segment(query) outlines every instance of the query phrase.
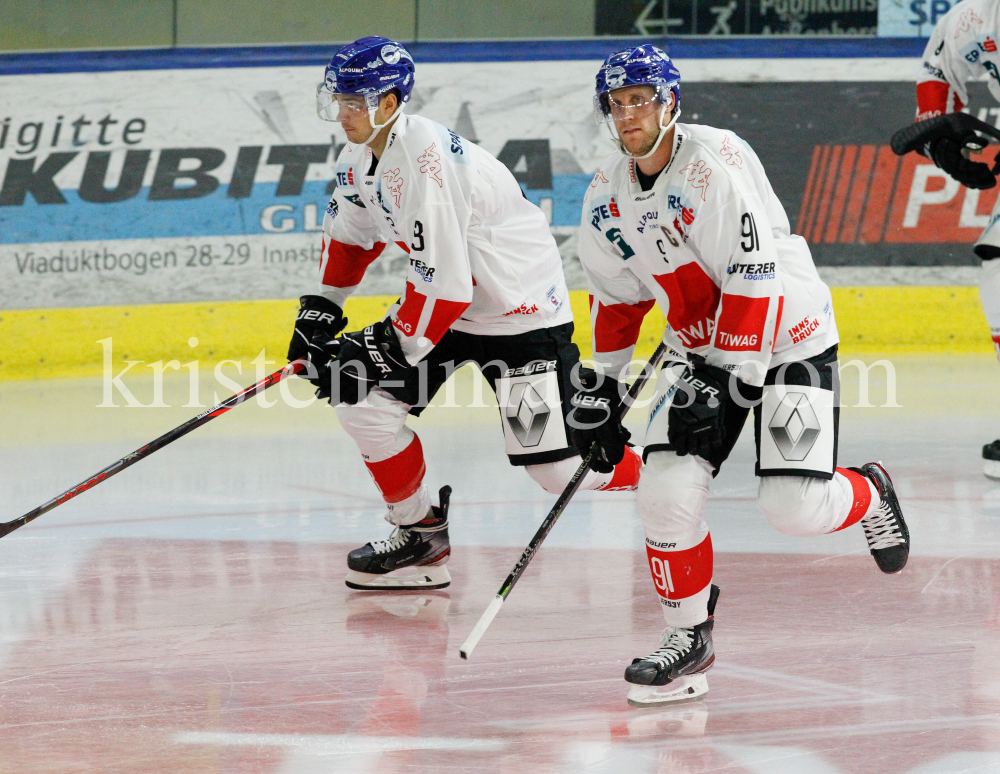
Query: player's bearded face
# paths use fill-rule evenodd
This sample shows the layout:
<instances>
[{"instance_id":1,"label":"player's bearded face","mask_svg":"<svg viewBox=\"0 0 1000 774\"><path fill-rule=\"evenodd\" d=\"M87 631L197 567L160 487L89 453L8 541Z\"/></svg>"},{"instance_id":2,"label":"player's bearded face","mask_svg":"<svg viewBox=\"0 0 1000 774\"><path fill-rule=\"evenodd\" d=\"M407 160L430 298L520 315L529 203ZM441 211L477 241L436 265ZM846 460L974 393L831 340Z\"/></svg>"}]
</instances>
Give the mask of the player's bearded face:
<instances>
[{"instance_id":1,"label":"player's bearded face","mask_svg":"<svg viewBox=\"0 0 1000 774\"><path fill-rule=\"evenodd\" d=\"M660 130L660 116L662 105L655 95L655 90L649 86L630 86L609 93L611 113L619 137L629 153L638 156L644 155L650 151L656 143Z\"/></svg>"}]
</instances>

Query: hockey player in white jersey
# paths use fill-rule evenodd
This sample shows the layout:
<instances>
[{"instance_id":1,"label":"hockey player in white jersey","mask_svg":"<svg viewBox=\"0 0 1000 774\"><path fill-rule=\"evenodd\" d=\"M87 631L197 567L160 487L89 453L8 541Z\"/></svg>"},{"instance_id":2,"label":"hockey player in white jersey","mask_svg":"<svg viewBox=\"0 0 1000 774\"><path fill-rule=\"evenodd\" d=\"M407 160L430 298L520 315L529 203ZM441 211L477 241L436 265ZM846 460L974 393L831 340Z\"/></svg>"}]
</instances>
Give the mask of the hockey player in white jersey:
<instances>
[{"instance_id":1,"label":"hockey player in white jersey","mask_svg":"<svg viewBox=\"0 0 1000 774\"><path fill-rule=\"evenodd\" d=\"M901 150L915 150L928 158L962 185L975 189L987 189L996 186L995 172L985 163L970 160L968 151L982 148L987 141L975 134L976 129L997 136L996 127L986 125L969 115L960 112L969 102L966 84L970 80L986 79L990 93L1000 102L1000 3L995 0L964 0L952 7L937 23L926 46L916 85L916 126L909 128L912 141ZM1000 199L997 200L988 225L971 249L982 261L980 280L981 301L997 354L1000 359ZM983 446L984 472L987 477L1000 480L1000 439Z\"/></svg>"},{"instance_id":2,"label":"hockey player in white jersey","mask_svg":"<svg viewBox=\"0 0 1000 774\"><path fill-rule=\"evenodd\" d=\"M573 322L560 256L542 211L526 200L512 174L490 154L438 123L402 112L414 84L414 64L403 45L382 37L368 37L343 47L333 58L317 91L320 117L341 123L348 140L336 166L337 186L325 215L320 294L302 297L288 360L308 358L318 394L335 405L339 422L357 444L396 528L387 540L374 541L349 553L347 584L353 588L440 588L449 584L448 487L441 488L439 506L431 506L420 439L405 424L408 414L419 414L450 374L465 362L475 362L497 393L508 457L549 492L562 492L581 459L568 440L563 407L573 392L569 371L579 362L579 350L571 341ZM359 331L338 336L346 326L344 303L389 241L409 253L409 267L401 297L384 320ZM634 489L642 460L630 448L617 465L587 473L586 489Z\"/></svg>"},{"instance_id":3,"label":"hockey player in white jersey","mask_svg":"<svg viewBox=\"0 0 1000 774\"><path fill-rule=\"evenodd\" d=\"M605 419L618 428L617 417L594 404L613 406L624 389L618 382L630 361L642 318L656 301L666 316L671 358L660 371L650 412L637 497L652 579L667 624L657 650L626 668L630 703L641 705L695 698L708 690L704 673L714 662L712 632L718 588L713 585L713 544L703 516L711 482L732 449L750 411L754 411L760 508L774 527L787 535L810 536L841 530L860 521L877 566L885 573L900 572L907 560L910 538L888 475L878 462L847 469L837 467L838 404L837 331L829 290L819 277L804 239L790 233L788 220L754 151L732 131L679 123L680 75L667 55L655 46L645 45L610 55L597 74L595 109L621 151L601 164L586 195L580 234L580 255L591 289L594 357L605 378L589 397L581 393L570 419L572 440L583 450L596 440L612 463L624 452L625 434L612 443L595 435Z\"/></svg>"}]
</instances>

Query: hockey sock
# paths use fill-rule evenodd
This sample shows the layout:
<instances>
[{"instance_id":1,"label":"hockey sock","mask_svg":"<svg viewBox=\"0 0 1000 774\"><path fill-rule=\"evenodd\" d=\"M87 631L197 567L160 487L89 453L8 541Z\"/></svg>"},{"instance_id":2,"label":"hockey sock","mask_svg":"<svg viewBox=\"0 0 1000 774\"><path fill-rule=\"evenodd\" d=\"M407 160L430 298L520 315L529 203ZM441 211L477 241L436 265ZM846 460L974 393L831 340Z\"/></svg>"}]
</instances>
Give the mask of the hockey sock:
<instances>
[{"instance_id":1,"label":"hockey sock","mask_svg":"<svg viewBox=\"0 0 1000 774\"><path fill-rule=\"evenodd\" d=\"M667 625L680 628L690 628L708 619L708 603L713 572L714 558L710 533L695 545L687 546L679 542L659 542L646 537L647 558L656 591L658 595Z\"/></svg>"},{"instance_id":2,"label":"hockey sock","mask_svg":"<svg viewBox=\"0 0 1000 774\"><path fill-rule=\"evenodd\" d=\"M597 488L602 491L633 491L638 485L642 464L641 454L636 452L634 448L626 446L623 460L615 466L611 480Z\"/></svg>"},{"instance_id":3,"label":"hockey sock","mask_svg":"<svg viewBox=\"0 0 1000 774\"><path fill-rule=\"evenodd\" d=\"M881 500L871 481L865 476L854 471L838 467L835 474L835 478L839 476L845 478L850 484L853 496L849 504L849 509L843 524L830 531L834 532L841 530L853 525L860 521L869 511L873 502L877 505Z\"/></svg>"},{"instance_id":4,"label":"hockey sock","mask_svg":"<svg viewBox=\"0 0 1000 774\"><path fill-rule=\"evenodd\" d=\"M1000 259L983 260L980 282L980 295L984 313L991 332L991 335L998 358L1000 360Z\"/></svg>"},{"instance_id":5,"label":"hockey sock","mask_svg":"<svg viewBox=\"0 0 1000 774\"><path fill-rule=\"evenodd\" d=\"M415 523L426 515L430 507L430 496L423 482L426 469L422 447L418 436L414 435L413 440L402 452L380 462L364 462L390 510L387 519L392 523L402 525Z\"/></svg>"}]
</instances>

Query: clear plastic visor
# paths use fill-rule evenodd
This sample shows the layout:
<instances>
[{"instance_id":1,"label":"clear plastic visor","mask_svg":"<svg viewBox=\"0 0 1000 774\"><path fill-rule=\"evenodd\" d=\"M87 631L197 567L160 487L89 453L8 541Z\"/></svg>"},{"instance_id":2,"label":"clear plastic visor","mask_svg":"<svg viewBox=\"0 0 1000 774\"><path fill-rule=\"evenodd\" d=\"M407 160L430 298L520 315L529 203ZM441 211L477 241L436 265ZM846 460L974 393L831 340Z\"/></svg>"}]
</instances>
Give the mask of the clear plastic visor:
<instances>
[{"instance_id":1,"label":"clear plastic visor","mask_svg":"<svg viewBox=\"0 0 1000 774\"><path fill-rule=\"evenodd\" d=\"M665 93L668 106L672 101L672 92L668 89L656 89L651 96L648 87L625 87L625 88L599 94L594 96L594 108L597 121L610 124L617 120L633 117L639 118L656 113L664 103L661 94Z\"/></svg>"},{"instance_id":2,"label":"clear plastic visor","mask_svg":"<svg viewBox=\"0 0 1000 774\"><path fill-rule=\"evenodd\" d=\"M379 95L345 94L339 94L329 91L326 82L317 85L317 112L320 118L327 121L336 122L341 121L341 110L347 114L366 115L378 108Z\"/></svg>"}]
</instances>

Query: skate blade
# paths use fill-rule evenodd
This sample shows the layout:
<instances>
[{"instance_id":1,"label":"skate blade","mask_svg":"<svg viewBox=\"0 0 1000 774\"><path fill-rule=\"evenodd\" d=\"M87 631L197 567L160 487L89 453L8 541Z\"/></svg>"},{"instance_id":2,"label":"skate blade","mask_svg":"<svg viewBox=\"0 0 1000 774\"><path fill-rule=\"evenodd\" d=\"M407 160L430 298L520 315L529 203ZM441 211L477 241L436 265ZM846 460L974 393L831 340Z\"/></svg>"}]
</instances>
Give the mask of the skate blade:
<instances>
[{"instance_id":1,"label":"skate blade","mask_svg":"<svg viewBox=\"0 0 1000 774\"><path fill-rule=\"evenodd\" d=\"M627 696L628 705L639 708L690 701L700 698L708 692L707 678L704 673L679 678L664 686L633 685Z\"/></svg>"},{"instance_id":2,"label":"skate blade","mask_svg":"<svg viewBox=\"0 0 1000 774\"><path fill-rule=\"evenodd\" d=\"M990 479L1000 481L1000 461L990 460L984 460L984 469L983 471L985 476Z\"/></svg>"},{"instance_id":3,"label":"skate blade","mask_svg":"<svg viewBox=\"0 0 1000 774\"><path fill-rule=\"evenodd\" d=\"M451 577L445 565L404 568L393 572L407 573L398 575L390 573L382 575L372 574L349 570L345 580L346 585L350 588L358 590L423 590L444 588L450 585Z\"/></svg>"}]
</instances>

